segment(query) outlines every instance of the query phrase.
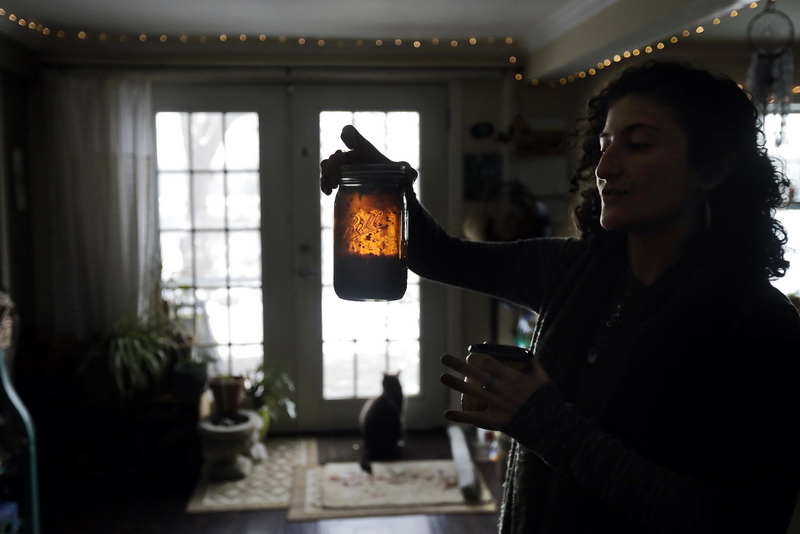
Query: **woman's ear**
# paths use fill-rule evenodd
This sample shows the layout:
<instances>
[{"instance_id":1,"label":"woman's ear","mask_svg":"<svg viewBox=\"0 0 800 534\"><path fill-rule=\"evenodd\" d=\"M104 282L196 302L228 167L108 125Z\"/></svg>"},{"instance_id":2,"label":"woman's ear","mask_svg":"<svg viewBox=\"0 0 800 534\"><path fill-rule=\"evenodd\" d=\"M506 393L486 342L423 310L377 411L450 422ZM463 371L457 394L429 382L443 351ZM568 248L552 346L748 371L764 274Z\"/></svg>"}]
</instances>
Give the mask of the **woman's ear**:
<instances>
[{"instance_id":1,"label":"woman's ear","mask_svg":"<svg viewBox=\"0 0 800 534\"><path fill-rule=\"evenodd\" d=\"M710 192L726 180L730 174L734 166L735 158L733 154L729 153L724 156L713 166L709 165L705 170L699 180L699 186L702 192L706 194Z\"/></svg>"}]
</instances>

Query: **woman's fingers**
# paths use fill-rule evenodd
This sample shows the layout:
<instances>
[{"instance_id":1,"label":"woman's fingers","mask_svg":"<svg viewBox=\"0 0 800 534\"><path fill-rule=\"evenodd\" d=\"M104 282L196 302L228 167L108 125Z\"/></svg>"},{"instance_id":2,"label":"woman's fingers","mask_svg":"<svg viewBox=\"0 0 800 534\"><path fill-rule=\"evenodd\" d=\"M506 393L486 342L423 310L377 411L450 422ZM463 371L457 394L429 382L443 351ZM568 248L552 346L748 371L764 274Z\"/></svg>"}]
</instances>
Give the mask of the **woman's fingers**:
<instances>
[{"instance_id":1,"label":"woman's fingers","mask_svg":"<svg viewBox=\"0 0 800 534\"><path fill-rule=\"evenodd\" d=\"M330 195L332 191L338 187L340 177L339 170L339 166L343 164L347 161L347 153L338 150L320 163L320 188L325 195Z\"/></svg>"},{"instance_id":2,"label":"woman's fingers","mask_svg":"<svg viewBox=\"0 0 800 534\"><path fill-rule=\"evenodd\" d=\"M442 355L441 363L467 379L463 380L446 372L441 377L441 382L455 391L472 398L485 408L473 408L465 411L449 410L444 414L448 420L472 424L481 428L500 430L505 427L520 407L542 384L549 381L549 377L538 361L534 361L532 373L522 373L486 355L475 353L470 355L464 360L448 355Z\"/></svg>"},{"instance_id":3,"label":"woman's fingers","mask_svg":"<svg viewBox=\"0 0 800 534\"><path fill-rule=\"evenodd\" d=\"M418 176L418 172L405 161L397 162L404 166L405 171L405 175L410 181L412 184Z\"/></svg>"},{"instance_id":4,"label":"woman's fingers","mask_svg":"<svg viewBox=\"0 0 800 534\"><path fill-rule=\"evenodd\" d=\"M320 190L328 196L338 187L340 179L339 166L349 164L371 164L394 163L379 151L351 125L345 125L342 130L340 137L349 150L345 152L338 150L328 158L320 162ZM405 167L405 173L413 184L419 173L406 162L397 162Z\"/></svg>"},{"instance_id":5,"label":"woman's fingers","mask_svg":"<svg viewBox=\"0 0 800 534\"><path fill-rule=\"evenodd\" d=\"M445 385L456 391L482 400L486 395L485 391L481 389L481 383L476 380L464 380L460 379L455 376L448 373L444 373L440 377L441 382Z\"/></svg>"},{"instance_id":6,"label":"woman's fingers","mask_svg":"<svg viewBox=\"0 0 800 534\"><path fill-rule=\"evenodd\" d=\"M358 150L365 153L370 153L381 154L366 138L364 138L353 125L347 125L343 127L340 137L347 147L352 150Z\"/></svg>"}]
</instances>

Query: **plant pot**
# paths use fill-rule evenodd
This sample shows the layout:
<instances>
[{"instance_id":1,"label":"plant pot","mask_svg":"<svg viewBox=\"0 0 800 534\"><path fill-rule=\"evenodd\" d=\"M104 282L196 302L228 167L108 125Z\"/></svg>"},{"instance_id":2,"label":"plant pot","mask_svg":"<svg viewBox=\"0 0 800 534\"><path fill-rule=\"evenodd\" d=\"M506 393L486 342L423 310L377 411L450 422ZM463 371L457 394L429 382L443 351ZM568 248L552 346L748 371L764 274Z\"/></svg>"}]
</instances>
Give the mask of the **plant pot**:
<instances>
[{"instance_id":1,"label":"plant pot","mask_svg":"<svg viewBox=\"0 0 800 534\"><path fill-rule=\"evenodd\" d=\"M208 376L206 364L183 362L175 366L173 377L173 393L177 398L186 399L191 399L199 397L206 388Z\"/></svg>"},{"instance_id":2,"label":"plant pot","mask_svg":"<svg viewBox=\"0 0 800 534\"><path fill-rule=\"evenodd\" d=\"M212 390L214 398L215 413L217 417L227 417L234 418L240 410L243 398L245 377L241 376L229 376L214 376L209 379L209 384Z\"/></svg>"}]
</instances>

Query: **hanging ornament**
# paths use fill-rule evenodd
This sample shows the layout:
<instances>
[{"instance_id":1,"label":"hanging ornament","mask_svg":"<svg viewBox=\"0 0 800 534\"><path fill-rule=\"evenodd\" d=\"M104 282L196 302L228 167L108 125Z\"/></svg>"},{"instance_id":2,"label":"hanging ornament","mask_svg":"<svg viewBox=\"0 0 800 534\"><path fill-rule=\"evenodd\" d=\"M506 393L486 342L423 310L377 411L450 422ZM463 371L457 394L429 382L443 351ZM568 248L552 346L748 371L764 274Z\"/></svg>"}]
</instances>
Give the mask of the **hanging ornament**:
<instances>
[{"instance_id":1,"label":"hanging ornament","mask_svg":"<svg viewBox=\"0 0 800 534\"><path fill-rule=\"evenodd\" d=\"M768 0L764 10L753 18L748 25L747 37L753 52L748 75L747 86L762 117L768 114L780 114L780 128L775 134L775 144L780 146L791 101L791 90L793 63L791 47L794 37L794 28L791 20L787 15L776 9L776 0Z\"/></svg>"}]
</instances>

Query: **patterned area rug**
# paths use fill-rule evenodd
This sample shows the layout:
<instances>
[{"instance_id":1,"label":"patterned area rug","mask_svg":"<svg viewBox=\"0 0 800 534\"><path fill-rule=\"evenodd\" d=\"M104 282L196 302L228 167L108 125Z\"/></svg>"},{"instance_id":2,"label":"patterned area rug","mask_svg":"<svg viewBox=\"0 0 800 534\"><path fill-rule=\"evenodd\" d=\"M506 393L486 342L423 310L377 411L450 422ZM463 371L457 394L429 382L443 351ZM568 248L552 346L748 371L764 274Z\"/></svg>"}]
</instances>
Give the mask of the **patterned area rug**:
<instances>
[{"instance_id":1,"label":"patterned area rug","mask_svg":"<svg viewBox=\"0 0 800 534\"><path fill-rule=\"evenodd\" d=\"M211 482L202 479L198 484L187 506L187 512L193 513L204 512L267 509L284 509L288 508L292 493L296 468L302 468L303 473L306 467L317 464L317 441L312 438L271 438L266 443L268 458L255 464L251 473L239 481Z\"/></svg>"},{"instance_id":2,"label":"patterned area rug","mask_svg":"<svg viewBox=\"0 0 800 534\"><path fill-rule=\"evenodd\" d=\"M297 469L293 493L287 517L288 521L298 521L337 518L421 514L473 513L493 513L497 511L497 505L479 472L482 491L481 497L475 502L467 502L460 493L453 460L423 460L379 463L373 463L373 477L363 473L357 463L334 463Z\"/></svg>"}]
</instances>

